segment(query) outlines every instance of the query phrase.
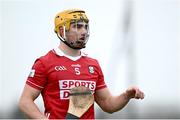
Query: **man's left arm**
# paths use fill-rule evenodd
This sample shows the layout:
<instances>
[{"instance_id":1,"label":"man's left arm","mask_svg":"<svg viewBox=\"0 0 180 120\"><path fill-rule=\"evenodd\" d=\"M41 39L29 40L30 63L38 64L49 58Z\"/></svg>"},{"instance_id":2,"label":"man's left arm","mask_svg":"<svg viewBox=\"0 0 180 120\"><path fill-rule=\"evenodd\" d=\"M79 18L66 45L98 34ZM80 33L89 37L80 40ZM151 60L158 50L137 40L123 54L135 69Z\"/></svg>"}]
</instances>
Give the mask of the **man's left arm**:
<instances>
[{"instance_id":1,"label":"man's left arm","mask_svg":"<svg viewBox=\"0 0 180 120\"><path fill-rule=\"evenodd\" d=\"M126 106L130 99L134 98L137 99L143 99L144 97L144 93L140 90L139 89L139 88L134 86L127 89L127 90L118 96L112 96L108 89L108 88L101 89L96 91L95 96L95 100L99 106L100 106L102 110L106 112L111 113L121 110L122 108Z\"/></svg>"}]
</instances>

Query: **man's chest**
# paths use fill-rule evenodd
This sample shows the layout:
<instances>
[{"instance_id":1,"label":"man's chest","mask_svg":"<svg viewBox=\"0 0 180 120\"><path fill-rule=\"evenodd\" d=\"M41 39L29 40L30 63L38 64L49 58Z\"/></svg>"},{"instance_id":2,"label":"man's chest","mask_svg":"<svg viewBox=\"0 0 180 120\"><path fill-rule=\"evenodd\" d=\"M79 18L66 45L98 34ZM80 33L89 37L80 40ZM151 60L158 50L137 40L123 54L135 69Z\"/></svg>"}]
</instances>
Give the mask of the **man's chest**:
<instances>
[{"instance_id":1,"label":"man's chest","mask_svg":"<svg viewBox=\"0 0 180 120\"><path fill-rule=\"evenodd\" d=\"M60 98L63 99L68 99L69 95L69 92L71 88L79 86L84 86L88 88L93 92L94 92L96 88L96 84L98 80L98 70L97 66L93 63L88 63L84 61L63 61L58 61L49 65L49 67L47 71L47 75L48 85L51 90L55 92L56 91L58 90L60 93Z\"/></svg>"},{"instance_id":2,"label":"man's chest","mask_svg":"<svg viewBox=\"0 0 180 120\"><path fill-rule=\"evenodd\" d=\"M47 75L49 80L54 80L52 81L56 80L71 79L96 79L97 76L98 78L98 70L97 66L93 63L88 63L84 61L56 61L58 62L51 63L48 67L47 71Z\"/></svg>"}]
</instances>

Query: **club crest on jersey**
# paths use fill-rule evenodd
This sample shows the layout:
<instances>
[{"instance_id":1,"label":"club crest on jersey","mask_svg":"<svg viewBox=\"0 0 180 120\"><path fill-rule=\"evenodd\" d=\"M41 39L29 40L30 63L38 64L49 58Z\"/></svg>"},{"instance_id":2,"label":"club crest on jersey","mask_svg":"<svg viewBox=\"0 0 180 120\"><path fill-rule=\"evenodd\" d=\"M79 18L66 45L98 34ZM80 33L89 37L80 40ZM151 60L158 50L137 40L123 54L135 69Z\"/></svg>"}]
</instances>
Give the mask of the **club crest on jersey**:
<instances>
[{"instance_id":1,"label":"club crest on jersey","mask_svg":"<svg viewBox=\"0 0 180 120\"><path fill-rule=\"evenodd\" d=\"M29 74L29 77L34 77L35 73L35 71L36 70L32 69Z\"/></svg>"},{"instance_id":2,"label":"club crest on jersey","mask_svg":"<svg viewBox=\"0 0 180 120\"><path fill-rule=\"evenodd\" d=\"M94 72L94 67L93 66L89 66L89 71L92 75Z\"/></svg>"}]
</instances>

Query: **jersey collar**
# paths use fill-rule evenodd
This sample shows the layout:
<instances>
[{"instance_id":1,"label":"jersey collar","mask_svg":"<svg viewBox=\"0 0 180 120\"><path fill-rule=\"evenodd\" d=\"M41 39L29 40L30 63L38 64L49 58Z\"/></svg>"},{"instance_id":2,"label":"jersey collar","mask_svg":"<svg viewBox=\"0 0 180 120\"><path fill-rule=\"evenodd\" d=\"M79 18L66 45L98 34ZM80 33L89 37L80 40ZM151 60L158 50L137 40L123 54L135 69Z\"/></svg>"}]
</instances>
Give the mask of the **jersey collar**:
<instances>
[{"instance_id":1,"label":"jersey collar","mask_svg":"<svg viewBox=\"0 0 180 120\"><path fill-rule=\"evenodd\" d=\"M61 50L57 47L58 48L54 48L53 50L55 53L56 54L60 56L66 56L67 57L69 55L64 54L62 50ZM86 56L87 56L87 54L81 51L81 55L77 57ZM72 57L72 56L71 55L71 57Z\"/></svg>"}]
</instances>

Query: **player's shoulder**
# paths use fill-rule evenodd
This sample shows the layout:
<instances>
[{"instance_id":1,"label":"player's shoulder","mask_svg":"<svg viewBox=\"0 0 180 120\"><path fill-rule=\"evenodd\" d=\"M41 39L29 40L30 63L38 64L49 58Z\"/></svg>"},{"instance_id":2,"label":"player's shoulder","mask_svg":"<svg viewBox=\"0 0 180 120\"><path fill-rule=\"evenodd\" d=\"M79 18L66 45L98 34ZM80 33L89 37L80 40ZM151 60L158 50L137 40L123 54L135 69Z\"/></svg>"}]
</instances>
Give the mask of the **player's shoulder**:
<instances>
[{"instance_id":1,"label":"player's shoulder","mask_svg":"<svg viewBox=\"0 0 180 120\"><path fill-rule=\"evenodd\" d=\"M44 63L45 62L47 62L52 59L54 55L53 50L50 50L45 54L36 59L36 61L40 61Z\"/></svg>"},{"instance_id":2,"label":"player's shoulder","mask_svg":"<svg viewBox=\"0 0 180 120\"><path fill-rule=\"evenodd\" d=\"M40 59L46 59L50 56L52 55L52 50L49 50L48 52L43 55L38 58Z\"/></svg>"},{"instance_id":3,"label":"player's shoulder","mask_svg":"<svg viewBox=\"0 0 180 120\"><path fill-rule=\"evenodd\" d=\"M87 62L92 63L99 64L97 59L88 54L84 52L83 51L82 55L85 59Z\"/></svg>"}]
</instances>

